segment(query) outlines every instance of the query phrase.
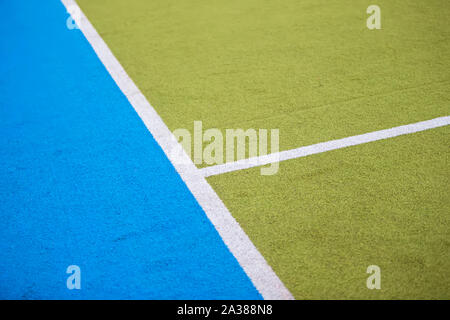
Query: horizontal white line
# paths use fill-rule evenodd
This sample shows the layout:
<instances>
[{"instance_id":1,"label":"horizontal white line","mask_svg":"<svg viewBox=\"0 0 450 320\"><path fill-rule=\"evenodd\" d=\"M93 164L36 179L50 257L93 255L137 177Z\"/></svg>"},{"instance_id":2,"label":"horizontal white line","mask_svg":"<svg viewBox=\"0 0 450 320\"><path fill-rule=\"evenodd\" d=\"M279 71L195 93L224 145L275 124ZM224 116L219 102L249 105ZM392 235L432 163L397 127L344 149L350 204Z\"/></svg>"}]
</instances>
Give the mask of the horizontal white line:
<instances>
[{"instance_id":1,"label":"horizontal white line","mask_svg":"<svg viewBox=\"0 0 450 320\"><path fill-rule=\"evenodd\" d=\"M407 134L418 132L439 127L445 126L450 124L450 115L429 120L415 123L363 134L325 142L271 154L257 157L255 157L208 167L200 169L201 173L206 177L249 168L266 165L272 163L303 157L324 152L348 147Z\"/></svg>"},{"instance_id":2,"label":"horizontal white line","mask_svg":"<svg viewBox=\"0 0 450 320\"><path fill-rule=\"evenodd\" d=\"M148 129L165 153L218 232L222 239L241 266L263 298L271 300L280 299L290 300L294 299L292 295L277 276L234 218L218 196L182 148L160 117L128 75L114 55L78 6L74 0L61 0L67 9L73 7L80 11L79 17L73 16L75 21L118 86L125 95Z\"/></svg>"}]
</instances>

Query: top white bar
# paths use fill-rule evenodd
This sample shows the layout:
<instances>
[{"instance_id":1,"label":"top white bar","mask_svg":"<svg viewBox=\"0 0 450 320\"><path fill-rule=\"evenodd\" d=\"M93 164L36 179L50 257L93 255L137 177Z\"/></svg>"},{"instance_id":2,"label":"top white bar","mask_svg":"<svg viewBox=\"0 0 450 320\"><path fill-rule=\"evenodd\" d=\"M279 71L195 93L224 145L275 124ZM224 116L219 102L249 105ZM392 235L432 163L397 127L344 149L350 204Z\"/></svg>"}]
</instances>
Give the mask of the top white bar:
<instances>
[{"instance_id":1,"label":"top white bar","mask_svg":"<svg viewBox=\"0 0 450 320\"><path fill-rule=\"evenodd\" d=\"M257 157L250 158L218 165L207 167L200 169L201 173L206 177L249 168L266 165L272 163L298 158L333 150L339 149L394 137L413 133L440 127L445 126L450 124L450 115L429 120L415 123L363 134L325 142L271 154Z\"/></svg>"}]
</instances>

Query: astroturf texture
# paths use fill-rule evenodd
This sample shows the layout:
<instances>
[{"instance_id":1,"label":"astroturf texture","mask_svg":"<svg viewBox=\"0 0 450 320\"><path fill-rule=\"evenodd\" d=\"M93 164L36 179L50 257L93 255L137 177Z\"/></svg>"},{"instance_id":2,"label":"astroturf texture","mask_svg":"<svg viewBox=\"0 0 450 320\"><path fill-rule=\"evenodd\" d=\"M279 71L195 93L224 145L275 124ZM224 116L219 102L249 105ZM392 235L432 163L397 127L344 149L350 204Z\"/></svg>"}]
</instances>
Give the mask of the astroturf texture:
<instances>
[{"instance_id":1,"label":"astroturf texture","mask_svg":"<svg viewBox=\"0 0 450 320\"><path fill-rule=\"evenodd\" d=\"M198 203L126 98L114 82L82 33L66 28L67 10L60 1L0 1L0 296L0 300L9 299L257 299L262 298L228 249ZM81 290L68 290L66 268L75 264L81 268Z\"/></svg>"},{"instance_id":2,"label":"astroturf texture","mask_svg":"<svg viewBox=\"0 0 450 320\"><path fill-rule=\"evenodd\" d=\"M280 129L280 149L284 150L320 142L430 119L450 114L450 23L450 2L444 0L376 1L381 8L382 30L368 30L366 26L366 9L373 1L285 0L195 0L186 2L173 0L109 0L77 0L82 9L123 66L171 130L182 128L192 129L194 120L203 120L203 128L251 128ZM444 128L281 163L278 175L262 177L258 168L212 177L208 179L255 244L296 298L448 298L449 286L445 276L449 271L448 240L448 129ZM380 265L382 272L382 291L367 290L365 269L371 264Z\"/></svg>"},{"instance_id":3,"label":"astroturf texture","mask_svg":"<svg viewBox=\"0 0 450 320\"><path fill-rule=\"evenodd\" d=\"M208 180L274 270L296 298L357 299L419 298L426 299L450 298L450 283L448 276L450 270L449 213L450 199L448 194L449 174L448 160L449 156L450 127L446 127L288 161L281 163L279 173L272 176L261 176L258 168L209 177ZM366 268L370 265L378 265L381 269L381 290L369 290L366 286Z\"/></svg>"},{"instance_id":4,"label":"astroturf texture","mask_svg":"<svg viewBox=\"0 0 450 320\"><path fill-rule=\"evenodd\" d=\"M450 23L450 1L444 0L376 1L381 8L382 30L369 30L366 26L366 9L374 1L356 0L284 0L197 0L189 1L167 0L111 0L106 3L101 0L78 0L80 6L126 70L171 130L182 128L192 129L194 120L202 120L204 129L211 128L279 128L281 150L425 120L449 114L450 84Z\"/></svg>"}]
</instances>

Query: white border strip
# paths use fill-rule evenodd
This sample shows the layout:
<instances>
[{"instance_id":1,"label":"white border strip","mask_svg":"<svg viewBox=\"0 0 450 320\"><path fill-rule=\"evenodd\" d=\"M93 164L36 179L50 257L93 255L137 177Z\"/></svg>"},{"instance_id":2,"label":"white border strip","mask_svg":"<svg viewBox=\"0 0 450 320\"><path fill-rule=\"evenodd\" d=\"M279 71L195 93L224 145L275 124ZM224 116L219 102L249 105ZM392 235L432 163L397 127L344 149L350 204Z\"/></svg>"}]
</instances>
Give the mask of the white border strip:
<instances>
[{"instance_id":1,"label":"white border strip","mask_svg":"<svg viewBox=\"0 0 450 320\"><path fill-rule=\"evenodd\" d=\"M188 156L182 149L176 139L150 104L128 75L74 0L61 0L68 11L75 8L81 14L73 16L75 21L118 86L126 96L150 132L161 147L218 232L226 245L237 260L256 288L265 299L273 300L278 299L295 299L280 280L253 244L201 173Z\"/></svg>"},{"instance_id":2,"label":"white border strip","mask_svg":"<svg viewBox=\"0 0 450 320\"><path fill-rule=\"evenodd\" d=\"M435 128L445 126L450 124L450 115L429 120L415 123L363 134L311 145L258 157L254 157L233 162L207 167L200 169L201 173L206 177L249 168L266 165L272 163L303 157L324 152L348 147L375 141L413 133Z\"/></svg>"}]
</instances>

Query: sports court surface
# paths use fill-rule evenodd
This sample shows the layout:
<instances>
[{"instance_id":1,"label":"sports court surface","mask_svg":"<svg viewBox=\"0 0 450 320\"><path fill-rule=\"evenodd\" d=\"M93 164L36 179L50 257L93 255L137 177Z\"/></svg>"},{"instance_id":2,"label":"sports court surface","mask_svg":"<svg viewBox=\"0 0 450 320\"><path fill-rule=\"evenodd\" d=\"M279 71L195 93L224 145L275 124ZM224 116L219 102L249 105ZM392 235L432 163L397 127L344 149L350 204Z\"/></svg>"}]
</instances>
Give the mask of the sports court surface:
<instances>
[{"instance_id":1,"label":"sports court surface","mask_svg":"<svg viewBox=\"0 0 450 320\"><path fill-rule=\"evenodd\" d=\"M450 299L450 198L449 194L450 90L450 3L445 0L376 1L382 13L382 30L368 30L366 9L374 1L274 0L139 0L17 1L0 1L0 214L0 299L15 299ZM208 168L208 164L176 163L169 151L178 144L169 133L181 127L193 131L194 121L202 121L203 128L279 129L281 157L276 175L261 175L261 166L248 167L233 163ZM78 264L82 275L82 290L66 289L66 267ZM368 265L381 267L381 290L369 290L366 285ZM76 18L80 29L69 29L67 8L79 8L84 12Z\"/></svg>"}]
</instances>

